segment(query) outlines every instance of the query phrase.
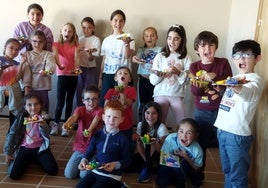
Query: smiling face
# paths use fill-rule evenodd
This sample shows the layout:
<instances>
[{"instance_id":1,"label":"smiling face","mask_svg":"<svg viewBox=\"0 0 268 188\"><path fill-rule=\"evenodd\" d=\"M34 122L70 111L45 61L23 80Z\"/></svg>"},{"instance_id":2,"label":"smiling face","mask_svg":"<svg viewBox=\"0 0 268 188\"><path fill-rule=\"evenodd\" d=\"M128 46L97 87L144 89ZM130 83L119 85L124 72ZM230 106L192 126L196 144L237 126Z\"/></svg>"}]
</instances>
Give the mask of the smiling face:
<instances>
[{"instance_id":1,"label":"smiling face","mask_svg":"<svg viewBox=\"0 0 268 188\"><path fill-rule=\"evenodd\" d=\"M251 51L247 51L243 52L239 51L241 52L235 52L237 53L233 54L233 61L237 68L240 74L252 73L254 72L254 68L258 61L259 62L261 58L261 56L260 55L256 56Z\"/></svg>"},{"instance_id":2,"label":"smiling face","mask_svg":"<svg viewBox=\"0 0 268 188\"><path fill-rule=\"evenodd\" d=\"M31 44L33 48L34 51L41 52L44 47L45 43L45 41L40 37L36 35L34 36L32 36L31 39Z\"/></svg>"},{"instance_id":3,"label":"smiling face","mask_svg":"<svg viewBox=\"0 0 268 188\"><path fill-rule=\"evenodd\" d=\"M167 42L168 46L170 50L170 52L174 53L179 47L181 43L181 36L179 36L179 34L177 32L171 31L168 33Z\"/></svg>"},{"instance_id":4,"label":"smiling face","mask_svg":"<svg viewBox=\"0 0 268 188\"><path fill-rule=\"evenodd\" d=\"M120 34L124 31L123 30L125 23L123 16L121 14L117 14L112 18L111 23L111 25L113 29L113 34Z\"/></svg>"},{"instance_id":5,"label":"smiling face","mask_svg":"<svg viewBox=\"0 0 268 188\"><path fill-rule=\"evenodd\" d=\"M69 24L65 24L67 25L64 25L61 31L61 33L62 37L65 42L70 42L72 37L73 37L75 31L73 29Z\"/></svg>"},{"instance_id":6,"label":"smiling face","mask_svg":"<svg viewBox=\"0 0 268 188\"><path fill-rule=\"evenodd\" d=\"M193 127L190 123L186 122L186 123L181 124L178 130L178 137L179 141L182 146L186 147L192 144L192 142L196 140L197 138L197 134Z\"/></svg>"},{"instance_id":7,"label":"smiling face","mask_svg":"<svg viewBox=\"0 0 268 188\"><path fill-rule=\"evenodd\" d=\"M119 127L120 123L122 123L124 119L122 115L122 112L120 110L116 110L111 108L107 108L104 113L102 117L106 127L106 129L108 132L114 129L117 129Z\"/></svg>"},{"instance_id":8,"label":"smiling face","mask_svg":"<svg viewBox=\"0 0 268 188\"><path fill-rule=\"evenodd\" d=\"M94 92L85 92L83 97L82 101L85 106L87 110L87 111L91 111L95 109L98 105L99 101L99 94Z\"/></svg>"},{"instance_id":9,"label":"smiling face","mask_svg":"<svg viewBox=\"0 0 268 188\"><path fill-rule=\"evenodd\" d=\"M41 11L36 8L32 8L27 15L31 25L35 26L34 27L39 25L41 22L43 18L43 13L42 15Z\"/></svg>"},{"instance_id":10,"label":"smiling face","mask_svg":"<svg viewBox=\"0 0 268 188\"><path fill-rule=\"evenodd\" d=\"M156 41L157 43L158 38L157 34L154 29L148 28L150 29L146 29L143 34L143 39L145 43L147 48L152 48L156 46Z\"/></svg>"},{"instance_id":11,"label":"smiling face","mask_svg":"<svg viewBox=\"0 0 268 188\"><path fill-rule=\"evenodd\" d=\"M197 52L201 59L201 62L204 64L209 64L213 63L215 57L216 49L217 49L215 44L211 43L212 44L207 43L205 44L201 42L198 46L197 51Z\"/></svg>"},{"instance_id":12,"label":"smiling face","mask_svg":"<svg viewBox=\"0 0 268 188\"><path fill-rule=\"evenodd\" d=\"M129 70L126 68L122 68L117 71L115 76L115 80L118 84L119 85L128 86L128 85L131 81L131 76Z\"/></svg>"},{"instance_id":13,"label":"smiling face","mask_svg":"<svg viewBox=\"0 0 268 188\"><path fill-rule=\"evenodd\" d=\"M149 107L145 112L144 117L145 115L145 119L149 126L153 126L158 120L158 114L157 110L153 107Z\"/></svg>"},{"instance_id":14,"label":"smiling face","mask_svg":"<svg viewBox=\"0 0 268 188\"><path fill-rule=\"evenodd\" d=\"M85 37L89 37L92 36L94 31L95 27L94 25L88 22L82 22L81 27L82 27L82 31L83 31Z\"/></svg>"},{"instance_id":15,"label":"smiling face","mask_svg":"<svg viewBox=\"0 0 268 188\"><path fill-rule=\"evenodd\" d=\"M15 58L18 54L20 49L20 45L19 42L17 42L13 41L9 43L5 46L4 51L4 55L6 59L11 60Z\"/></svg>"},{"instance_id":16,"label":"smiling face","mask_svg":"<svg viewBox=\"0 0 268 188\"><path fill-rule=\"evenodd\" d=\"M28 112L30 116L33 116L37 114L40 114L41 110L41 105L38 99L34 97L27 99L25 104L25 108L27 112Z\"/></svg>"}]
</instances>

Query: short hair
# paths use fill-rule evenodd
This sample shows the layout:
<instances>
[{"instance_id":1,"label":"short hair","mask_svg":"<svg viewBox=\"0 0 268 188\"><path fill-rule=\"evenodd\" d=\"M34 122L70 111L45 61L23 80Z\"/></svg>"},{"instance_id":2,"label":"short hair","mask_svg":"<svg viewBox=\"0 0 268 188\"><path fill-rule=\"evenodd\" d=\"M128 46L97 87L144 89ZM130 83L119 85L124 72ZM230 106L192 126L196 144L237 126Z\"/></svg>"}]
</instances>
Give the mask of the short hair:
<instances>
[{"instance_id":1,"label":"short hair","mask_svg":"<svg viewBox=\"0 0 268 188\"><path fill-rule=\"evenodd\" d=\"M232 54L236 54L234 53L242 51L240 52L250 51L248 50L252 51L252 52L255 56L255 57L259 55L261 55L261 48L259 43L253 40L247 39L249 40L243 40L238 42L234 44L232 51Z\"/></svg>"},{"instance_id":2,"label":"short hair","mask_svg":"<svg viewBox=\"0 0 268 188\"><path fill-rule=\"evenodd\" d=\"M110 21L112 21L113 18L118 14L122 16L125 23L126 21L126 17L123 11L119 9L118 9L114 11L113 11L110 17Z\"/></svg>"},{"instance_id":3,"label":"short hair","mask_svg":"<svg viewBox=\"0 0 268 188\"><path fill-rule=\"evenodd\" d=\"M194 50L197 50L199 45L211 44L215 44L217 50L218 46L218 42L219 44L218 38L215 34L209 31L203 31L199 33L196 37L194 41Z\"/></svg>"},{"instance_id":4,"label":"short hair","mask_svg":"<svg viewBox=\"0 0 268 188\"><path fill-rule=\"evenodd\" d=\"M116 76L119 70L124 69L126 69L129 73L131 80L129 84L127 85L132 86L133 86L134 82L133 84L133 78L130 68L126 66L122 66L120 67L116 70L115 75Z\"/></svg>"},{"instance_id":5,"label":"short hair","mask_svg":"<svg viewBox=\"0 0 268 188\"><path fill-rule=\"evenodd\" d=\"M108 109L116 110L121 111L122 115L124 111L124 107L123 105L120 101L116 100L110 100L112 101L108 101L105 105L104 108L104 112Z\"/></svg>"},{"instance_id":6,"label":"short hair","mask_svg":"<svg viewBox=\"0 0 268 188\"><path fill-rule=\"evenodd\" d=\"M199 127L197 122L192 118L186 118L182 119L179 123L178 129L179 129L181 125L186 123L190 124L196 133L199 133Z\"/></svg>"},{"instance_id":7,"label":"short hair","mask_svg":"<svg viewBox=\"0 0 268 188\"><path fill-rule=\"evenodd\" d=\"M44 15L44 12L42 6L36 3L32 3L34 4L30 4L27 9L27 13L29 13L31 10L32 9L36 8L37 9L41 12L42 15Z\"/></svg>"},{"instance_id":8,"label":"short hair","mask_svg":"<svg viewBox=\"0 0 268 188\"><path fill-rule=\"evenodd\" d=\"M100 91L96 85L90 85L86 87L83 89L82 96L83 99L85 94L85 93L89 93L90 92L99 94L98 95L99 98L100 96Z\"/></svg>"}]
</instances>

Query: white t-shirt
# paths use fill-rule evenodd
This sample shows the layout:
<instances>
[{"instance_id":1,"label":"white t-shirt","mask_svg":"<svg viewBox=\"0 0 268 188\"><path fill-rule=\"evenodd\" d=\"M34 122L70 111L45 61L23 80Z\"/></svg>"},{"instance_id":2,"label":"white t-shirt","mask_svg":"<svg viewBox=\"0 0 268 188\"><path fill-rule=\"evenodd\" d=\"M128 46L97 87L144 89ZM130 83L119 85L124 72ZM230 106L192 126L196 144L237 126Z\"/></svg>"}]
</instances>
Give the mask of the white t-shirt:
<instances>
[{"instance_id":1,"label":"white t-shirt","mask_svg":"<svg viewBox=\"0 0 268 188\"><path fill-rule=\"evenodd\" d=\"M169 132L166 126L162 123L161 123L158 128L157 130L157 134L158 138L160 138L168 135L169 133ZM141 135L141 130L142 124L140 121L137 126L136 134L137 133L139 135ZM148 134L151 136L155 135L154 134L154 130L155 132L154 128L153 130L151 130Z\"/></svg>"},{"instance_id":2,"label":"white t-shirt","mask_svg":"<svg viewBox=\"0 0 268 188\"><path fill-rule=\"evenodd\" d=\"M250 123L252 120L256 110L258 102L262 92L264 85L262 80L260 76L255 73L250 73L248 74L238 75L234 77L245 77L249 82L243 85L242 89L239 94L236 94L231 87L227 87L223 97L220 104L217 118L214 125L220 129L234 134L243 136L247 136L251 135Z\"/></svg>"}]
</instances>

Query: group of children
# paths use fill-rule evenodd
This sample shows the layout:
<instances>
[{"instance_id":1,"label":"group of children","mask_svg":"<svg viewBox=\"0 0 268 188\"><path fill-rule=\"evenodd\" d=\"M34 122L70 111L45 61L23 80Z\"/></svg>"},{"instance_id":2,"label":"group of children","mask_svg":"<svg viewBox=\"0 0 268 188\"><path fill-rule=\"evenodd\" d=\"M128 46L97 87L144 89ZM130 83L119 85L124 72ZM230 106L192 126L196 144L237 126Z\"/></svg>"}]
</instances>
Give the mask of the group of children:
<instances>
[{"instance_id":1,"label":"group of children","mask_svg":"<svg viewBox=\"0 0 268 188\"><path fill-rule=\"evenodd\" d=\"M121 172L131 164L131 154L136 150L143 163L137 182L149 182L156 167L158 187L173 185L184 188L188 178L195 187L200 187L204 178L204 172L206 157L206 150L212 138L217 134L223 170L225 177L225 187L248 187L247 174L250 162L249 152L252 140L251 130L249 126L254 114L263 86L261 79L254 71L254 67L260 60L261 49L258 43L252 40L240 41L234 45L232 56L239 73L235 78L238 82L242 80L244 84L217 84L217 82L233 75L228 59L214 57L218 46L218 37L210 31L203 31L194 39L194 48L201 60L193 63L186 49L186 32L182 25L172 25L167 32L166 45L162 48L156 45L158 37L156 28L148 27L143 32L144 46L138 49L134 57L135 43L131 36L122 36L126 18L124 11L116 10L111 14L110 21L113 31L101 44L99 38L94 35L95 24L92 18L86 16L81 23L84 36L79 38L76 33L76 29L72 23L66 23L61 29L59 41L54 43L51 29L40 23L44 12L39 4L33 4L28 7L29 22L24 22L15 27L14 38L8 40L4 47L4 56L0 56L0 76L1 108L8 104L10 125L4 149L9 166L8 171L11 178L18 179L22 176L28 163L36 160L48 174L55 175L58 171L58 166L49 148L49 134L57 136L63 108L65 104L65 121L62 126L61 136L67 136L74 123L78 123L73 149L73 153L66 166L64 173L67 178L81 178L76 187L90 187L88 185L121 187ZM48 93L51 89L51 76L56 70L57 76L57 103L54 121L50 131L45 120L49 109ZM139 65L138 70L139 122L133 137L132 107L138 95L134 86L130 67L130 58ZM191 91L195 98L195 106L194 119L185 117L184 106L185 87L189 82L190 77ZM162 152L179 157L179 168L159 164ZM169 109L173 112L176 122L176 133L169 134L166 124ZM103 56L100 75L97 82L96 57ZM74 93L77 92L77 106L72 115ZM96 168L88 170L88 165L95 161ZM144 140L145 136L155 139L147 144ZM25 95L24 105L20 99ZM20 63L15 60L18 55ZM33 120L37 114L37 120Z\"/></svg>"}]
</instances>

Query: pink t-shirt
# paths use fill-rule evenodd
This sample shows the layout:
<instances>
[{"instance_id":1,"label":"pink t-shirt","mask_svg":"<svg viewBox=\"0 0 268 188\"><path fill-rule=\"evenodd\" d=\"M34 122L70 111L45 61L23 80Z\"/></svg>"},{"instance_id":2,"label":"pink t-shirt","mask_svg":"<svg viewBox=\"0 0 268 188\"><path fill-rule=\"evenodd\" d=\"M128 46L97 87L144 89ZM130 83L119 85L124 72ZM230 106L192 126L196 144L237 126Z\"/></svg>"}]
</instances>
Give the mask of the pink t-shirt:
<instances>
[{"instance_id":1,"label":"pink t-shirt","mask_svg":"<svg viewBox=\"0 0 268 188\"><path fill-rule=\"evenodd\" d=\"M73 147L73 151L78 151L82 153L85 153L87 147L91 139L91 137L87 137L83 136L83 131L86 129L88 129L96 115L102 119L103 109L100 107L98 107L92 111L87 111L85 106L80 106L75 109L74 114L78 115L78 127L75 138ZM102 128L102 121L100 121L94 132Z\"/></svg>"},{"instance_id":2,"label":"pink t-shirt","mask_svg":"<svg viewBox=\"0 0 268 188\"><path fill-rule=\"evenodd\" d=\"M56 69L57 75L68 75L73 76L76 74L72 74L72 70L73 72L75 68L75 51L77 47L76 45L72 45L68 43L65 43L61 44L57 42L54 42L53 45L53 47L57 48L58 52L59 60L62 66L63 64L64 68L65 69L61 70L57 67L57 71Z\"/></svg>"},{"instance_id":3,"label":"pink t-shirt","mask_svg":"<svg viewBox=\"0 0 268 188\"><path fill-rule=\"evenodd\" d=\"M124 112L124 121L119 125L119 129L122 130L127 130L131 128L132 128L133 124L132 110L132 106L129 106ZM111 100L119 100L120 96L119 92L117 91L113 88L112 88L110 89L109 89L104 97L106 99L110 101ZM126 96L126 98L133 100L134 103L136 100L136 89L137 88L128 86L124 90L124 92Z\"/></svg>"}]
</instances>

